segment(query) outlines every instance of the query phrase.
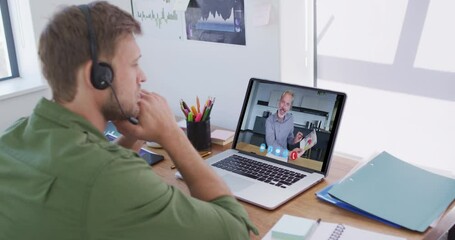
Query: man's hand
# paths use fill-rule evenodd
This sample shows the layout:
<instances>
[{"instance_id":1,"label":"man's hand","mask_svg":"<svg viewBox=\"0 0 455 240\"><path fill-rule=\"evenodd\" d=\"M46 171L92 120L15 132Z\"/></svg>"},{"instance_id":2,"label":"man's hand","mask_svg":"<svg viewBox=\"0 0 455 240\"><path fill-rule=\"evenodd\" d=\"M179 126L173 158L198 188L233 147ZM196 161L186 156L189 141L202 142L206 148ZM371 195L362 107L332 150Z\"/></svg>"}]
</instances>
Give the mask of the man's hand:
<instances>
[{"instance_id":1,"label":"man's hand","mask_svg":"<svg viewBox=\"0 0 455 240\"><path fill-rule=\"evenodd\" d=\"M299 133L298 131L294 139L294 144L298 143L299 142L303 139L303 133L299 131Z\"/></svg>"},{"instance_id":2,"label":"man's hand","mask_svg":"<svg viewBox=\"0 0 455 240\"><path fill-rule=\"evenodd\" d=\"M153 141L161 144L164 142L171 142L173 134L177 131L181 131L177 124L174 116L166 100L158 94L142 90L141 93L141 98L139 102L140 111L138 117L139 121L139 125L134 125L125 120L114 122L118 131L128 138L131 139L135 138L147 141Z\"/></svg>"},{"instance_id":3,"label":"man's hand","mask_svg":"<svg viewBox=\"0 0 455 240\"><path fill-rule=\"evenodd\" d=\"M203 160L178 125L172 112L166 100L158 94L149 92L142 90L139 105L140 111L138 117L139 121L139 125L134 125L125 120L114 123L119 131L129 139L133 138L156 142L160 144L169 155L170 158L183 176L192 196L204 201L211 201L221 196L232 195L231 191L223 181Z\"/></svg>"}]
</instances>

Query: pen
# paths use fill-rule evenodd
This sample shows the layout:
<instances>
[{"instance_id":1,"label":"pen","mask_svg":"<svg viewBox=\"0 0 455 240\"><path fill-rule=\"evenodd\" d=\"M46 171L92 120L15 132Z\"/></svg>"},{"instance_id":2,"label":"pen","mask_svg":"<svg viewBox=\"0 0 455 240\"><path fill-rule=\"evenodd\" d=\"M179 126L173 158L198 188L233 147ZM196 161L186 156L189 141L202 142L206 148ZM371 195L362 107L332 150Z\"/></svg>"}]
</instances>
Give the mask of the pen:
<instances>
[{"instance_id":1,"label":"pen","mask_svg":"<svg viewBox=\"0 0 455 240\"><path fill-rule=\"evenodd\" d=\"M203 117L203 121L204 121L210 117L210 114L214 104L215 100L215 99L214 97L212 101L210 101L210 106L208 107L207 111L204 115L206 116Z\"/></svg>"},{"instance_id":2,"label":"pen","mask_svg":"<svg viewBox=\"0 0 455 240\"><path fill-rule=\"evenodd\" d=\"M201 111L202 115L203 116L204 116L207 109L207 105L205 105L202 112ZM205 117L202 117L202 121L204 118Z\"/></svg>"},{"instance_id":3,"label":"pen","mask_svg":"<svg viewBox=\"0 0 455 240\"><path fill-rule=\"evenodd\" d=\"M196 105L192 105L190 108L183 99L180 99L180 107L185 116L185 117L188 122L192 121L199 122L208 120L210 118L210 114L212 110L213 106L215 102L215 97L208 97L203 108L201 112L201 106L200 99L197 95L196 98Z\"/></svg>"},{"instance_id":4,"label":"pen","mask_svg":"<svg viewBox=\"0 0 455 240\"><path fill-rule=\"evenodd\" d=\"M206 108L206 109L203 115L202 119L204 122L207 118L208 112L209 112L209 108Z\"/></svg>"},{"instance_id":5,"label":"pen","mask_svg":"<svg viewBox=\"0 0 455 240\"><path fill-rule=\"evenodd\" d=\"M321 221L321 219L320 217L312 227L308 233L305 237L305 239L310 239L314 232L315 232Z\"/></svg>"},{"instance_id":6,"label":"pen","mask_svg":"<svg viewBox=\"0 0 455 240\"><path fill-rule=\"evenodd\" d=\"M211 154L211 151L206 151L208 152L202 152L198 153L202 156L200 157L205 157Z\"/></svg>"}]
</instances>

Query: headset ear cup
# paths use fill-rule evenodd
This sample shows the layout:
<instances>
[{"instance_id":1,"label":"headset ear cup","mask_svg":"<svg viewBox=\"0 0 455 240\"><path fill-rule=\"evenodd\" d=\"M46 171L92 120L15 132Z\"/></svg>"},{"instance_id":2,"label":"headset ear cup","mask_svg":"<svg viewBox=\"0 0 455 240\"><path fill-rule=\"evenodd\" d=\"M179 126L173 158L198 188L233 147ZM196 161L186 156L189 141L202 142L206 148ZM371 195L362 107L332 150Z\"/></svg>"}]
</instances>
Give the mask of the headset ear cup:
<instances>
[{"instance_id":1,"label":"headset ear cup","mask_svg":"<svg viewBox=\"0 0 455 240\"><path fill-rule=\"evenodd\" d=\"M112 68L109 64L102 62L101 62L94 66L92 73L92 83L95 88L101 90L105 89L111 85L113 81L114 75L113 77L113 72Z\"/></svg>"}]
</instances>

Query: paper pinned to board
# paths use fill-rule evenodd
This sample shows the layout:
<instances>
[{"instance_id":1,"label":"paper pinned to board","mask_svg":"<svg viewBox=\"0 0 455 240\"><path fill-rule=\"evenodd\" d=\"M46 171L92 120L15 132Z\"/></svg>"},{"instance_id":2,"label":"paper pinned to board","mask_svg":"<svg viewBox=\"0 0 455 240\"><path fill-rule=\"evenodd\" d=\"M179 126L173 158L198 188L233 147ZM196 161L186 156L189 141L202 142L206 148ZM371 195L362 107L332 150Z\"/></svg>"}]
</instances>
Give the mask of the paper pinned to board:
<instances>
[{"instance_id":1,"label":"paper pinned to board","mask_svg":"<svg viewBox=\"0 0 455 240\"><path fill-rule=\"evenodd\" d=\"M265 3L263 4L258 4L254 6L252 18L253 20L253 26L257 26L256 27L268 25L270 21L270 18L272 6L270 3Z\"/></svg>"},{"instance_id":2,"label":"paper pinned to board","mask_svg":"<svg viewBox=\"0 0 455 240\"><path fill-rule=\"evenodd\" d=\"M174 10L177 11L186 11L189 4L190 0L176 0L174 4Z\"/></svg>"}]
</instances>

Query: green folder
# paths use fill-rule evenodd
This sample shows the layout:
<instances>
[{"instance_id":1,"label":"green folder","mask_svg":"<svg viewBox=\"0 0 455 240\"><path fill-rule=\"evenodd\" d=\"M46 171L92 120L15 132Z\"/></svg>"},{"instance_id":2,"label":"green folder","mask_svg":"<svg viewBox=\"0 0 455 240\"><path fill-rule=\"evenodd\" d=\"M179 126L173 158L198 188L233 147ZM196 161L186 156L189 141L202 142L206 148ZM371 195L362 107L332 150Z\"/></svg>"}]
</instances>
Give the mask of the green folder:
<instances>
[{"instance_id":1,"label":"green folder","mask_svg":"<svg viewBox=\"0 0 455 240\"><path fill-rule=\"evenodd\" d=\"M347 178L332 187L329 194L338 199L376 216L415 231L424 232L432 222L442 214L455 198L455 179L439 175L428 171L403 161L393 156L386 152L382 152Z\"/></svg>"}]
</instances>

